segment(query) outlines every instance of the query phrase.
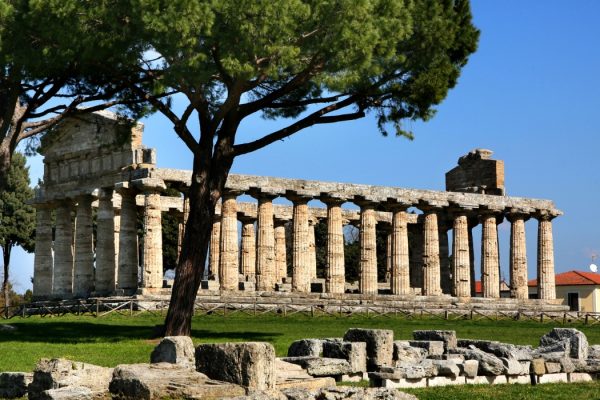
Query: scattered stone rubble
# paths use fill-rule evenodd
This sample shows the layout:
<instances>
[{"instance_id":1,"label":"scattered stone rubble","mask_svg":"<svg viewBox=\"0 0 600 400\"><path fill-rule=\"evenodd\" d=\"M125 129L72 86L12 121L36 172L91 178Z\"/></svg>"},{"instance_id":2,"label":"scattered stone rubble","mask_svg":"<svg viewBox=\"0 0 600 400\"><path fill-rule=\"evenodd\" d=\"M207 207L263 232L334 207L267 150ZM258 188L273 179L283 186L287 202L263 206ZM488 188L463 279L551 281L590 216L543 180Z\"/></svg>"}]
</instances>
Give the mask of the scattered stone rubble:
<instances>
[{"instance_id":1,"label":"scattered stone rubble","mask_svg":"<svg viewBox=\"0 0 600 400\"><path fill-rule=\"evenodd\" d=\"M32 374L17 372L0 372L0 398L18 398L27 395L30 400L113 399L120 400L177 398L196 399L279 400L353 399L378 400L417 399L396 389L466 384L498 384L505 383L538 384L554 382L585 382L600 378L600 345L590 346L583 332L570 328L554 328L540 339L540 346L536 348L485 340L457 339L455 331L413 331L414 340L393 340L393 330L349 329L343 338L305 339L294 342L289 348L288 357L276 358L272 344L256 342L211 344L201 344L195 348L189 337L165 337L152 352L150 364L119 365L113 369L64 359L40 360ZM336 387L336 381L356 381L369 379L373 388Z\"/></svg>"}]
</instances>

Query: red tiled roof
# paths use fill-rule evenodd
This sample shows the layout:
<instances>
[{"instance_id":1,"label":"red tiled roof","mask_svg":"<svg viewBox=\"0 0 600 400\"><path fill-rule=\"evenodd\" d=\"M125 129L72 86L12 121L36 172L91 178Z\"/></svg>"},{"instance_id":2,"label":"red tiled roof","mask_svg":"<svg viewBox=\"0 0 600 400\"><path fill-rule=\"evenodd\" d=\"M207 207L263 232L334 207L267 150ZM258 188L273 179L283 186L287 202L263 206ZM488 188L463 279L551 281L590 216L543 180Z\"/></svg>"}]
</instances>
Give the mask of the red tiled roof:
<instances>
[{"instance_id":1,"label":"red tiled roof","mask_svg":"<svg viewBox=\"0 0 600 400\"><path fill-rule=\"evenodd\" d=\"M480 281L476 281L475 284L475 292L479 294L483 293L482 292L482 282ZM511 289L505 281L501 281L500 287L501 291L506 291Z\"/></svg>"},{"instance_id":2,"label":"red tiled roof","mask_svg":"<svg viewBox=\"0 0 600 400\"><path fill-rule=\"evenodd\" d=\"M577 271L573 270L555 275L555 285L558 286L588 285L600 285L600 273L587 272L583 271ZM528 281L528 285L533 287L537 286L537 279L533 279Z\"/></svg>"}]
</instances>

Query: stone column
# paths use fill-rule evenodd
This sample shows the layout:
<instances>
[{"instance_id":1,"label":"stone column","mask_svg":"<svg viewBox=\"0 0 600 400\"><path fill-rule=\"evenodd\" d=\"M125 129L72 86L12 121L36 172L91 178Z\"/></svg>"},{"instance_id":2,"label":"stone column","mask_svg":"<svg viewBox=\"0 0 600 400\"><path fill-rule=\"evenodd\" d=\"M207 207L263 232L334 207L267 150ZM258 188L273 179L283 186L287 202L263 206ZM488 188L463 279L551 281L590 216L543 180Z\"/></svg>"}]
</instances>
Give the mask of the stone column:
<instances>
[{"instance_id":1,"label":"stone column","mask_svg":"<svg viewBox=\"0 0 600 400\"><path fill-rule=\"evenodd\" d=\"M308 247L309 255L308 253L309 267L310 279L316 279L317 277L316 247L315 230L315 226L318 222L318 220L309 217L308 236Z\"/></svg>"},{"instance_id":2,"label":"stone column","mask_svg":"<svg viewBox=\"0 0 600 400\"><path fill-rule=\"evenodd\" d=\"M548 213L541 212L536 218L538 219L538 248L537 252L538 298L544 300L552 300L556 299L555 282L554 257L553 245L552 220L555 216Z\"/></svg>"},{"instance_id":3,"label":"stone column","mask_svg":"<svg viewBox=\"0 0 600 400\"><path fill-rule=\"evenodd\" d=\"M73 206L71 200L62 200L59 204L56 210L55 251L55 256L53 280L53 297L64 299L71 298L73 294L73 226L71 213Z\"/></svg>"},{"instance_id":4,"label":"stone column","mask_svg":"<svg viewBox=\"0 0 600 400\"><path fill-rule=\"evenodd\" d=\"M112 201L113 189L101 189L99 193L97 216L96 260L96 280L95 291L97 295L103 296L111 294L116 290L116 280L117 264L115 255L116 251L115 235L115 223L116 218Z\"/></svg>"},{"instance_id":5,"label":"stone column","mask_svg":"<svg viewBox=\"0 0 600 400\"><path fill-rule=\"evenodd\" d=\"M409 236L409 256L410 284L416 294L422 294L423 282L423 252L424 246L423 223L421 221L416 224L411 224L408 226Z\"/></svg>"},{"instance_id":6,"label":"stone column","mask_svg":"<svg viewBox=\"0 0 600 400\"><path fill-rule=\"evenodd\" d=\"M440 263L440 275L441 279L440 281L441 289L443 294L451 294L452 292L453 282L449 251L448 228L445 224L439 224L439 241Z\"/></svg>"},{"instance_id":7,"label":"stone column","mask_svg":"<svg viewBox=\"0 0 600 400\"><path fill-rule=\"evenodd\" d=\"M384 283L390 284L391 282L392 248L392 230L391 226L387 226L383 229L386 235L386 267L384 279Z\"/></svg>"},{"instance_id":8,"label":"stone column","mask_svg":"<svg viewBox=\"0 0 600 400\"><path fill-rule=\"evenodd\" d=\"M162 229L161 200L159 191L147 190L144 196L144 212L143 245L143 261L141 279L141 287L147 289L160 289L163 285L163 269L162 246Z\"/></svg>"},{"instance_id":9,"label":"stone column","mask_svg":"<svg viewBox=\"0 0 600 400\"><path fill-rule=\"evenodd\" d=\"M519 299L528 299L528 281L527 262L526 243L525 222L529 217L528 215L516 212L511 212L507 218L511 223L510 246L510 277L511 297Z\"/></svg>"},{"instance_id":10,"label":"stone column","mask_svg":"<svg viewBox=\"0 0 600 400\"><path fill-rule=\"evenodd\" d=\"M209 273L209 277L217 281L219 280L220 250L221 227L221 223L220 216L217 216L214 221L212 227L210 243Z\"/></svg>"},{"instance_id":11,"label":"stone column","mask_svg":"<svg viewBox=\"0 0 600 400\"><path fill-rule=\"evenodd\" d=\"M408 224L408 216L404 208L393 209L392 221L391 260L391 270L390 274L391 290L392 294L398 295L411 294L410 283L410 269L408 231L407 222Z\"/></svg>"},{"instance_id":12,"label":"stone column","mask_svg":"<svg viewBox=\"0 0 600 400\"><path fill-rule=\"evenodd\" d=\"M179 257L181 253L181 249L185 232L185 227L187 223L189 216L189 199L185 193L184 194L182 220L179 224L178 235L178 245L177 258L177 262L179 261Z\"/></svg>"},{"instance_id":13,"label":"stone column","mask_svg":"<svg viewBox=\"0 0 600 400\"><path fill-rule=\"evenodd\" d=\"M433 208L426 208L424 211L424 230L423 265L423 295L428 296L437 296L442 294L440 283L440 258L438 216L436 212Z\"/></svg>"},{"instance_id":14,"label":"stone column","mask_svg":"<svg viewBox=\"0 0 600 400\"><path fill-rule=\"evenodd\" d=\"M359 281L359 289L361 294L378 294L377 267L376 238L376 225L374 204L370 203L362 203L360 214L360 234L359 238L360 248Z\"/></svg>"},{"instance_id":15,"label":"stone column","mask_svg":"<svg viewBox=\"0 0 600 400\"><path fill-rule=\"evenodd\" d=\"M121 196L121 202L119 242L118 270L117 287L119 293L127 295L135 293L138 283L138 257L139 251L138 247L137 224L137 209L135 199L136 193L132 190L125 188L119 188L119 192Z\"/></svg>"},{"instance_id":16,"label":"stone column","mask_svg":"<svg viewBox=\"0 0 600 400\"><path fill-rule=\"evenodd\" d=\"M469 219L468 220L469 225L468 230L469 254L469 263L471 280L470 284L471 292L471 296L475 298L477 294L476 291L476 278L475 267L474 246L473 233L473 229L477 224L477 217Z\"/></svg>"},{"instance_id":17,"label":"stone column","mask_svg":"<svg viewBox=\"0 0 600 400\"><path fill-rule=\"evenodd\" d=\"M257 253L256 268L256 287L258 291L273 291L276 280L275 263L274 215L273 210L272 197L262 195L258 197L258 211Z\"/></svg>"},{"instance_id":18,"label":"stone column","mask_svg":"<svg viewBox=\"0 0 600 400\"><path fill-rule=\"evenodd\" d=\"M223 198L221 212L221 225L219 269L220 290L238 290L239 286L239 282L238 277L239 273L238 268L238 241L237 206L236 200L237 194L233 193L224 193Z\"/></svg>"},{"instance_id":19,"label":"stone column","mask_svg":"<svg viewBox=\"0 0 600 400\"><path fill-rule=\"evenodd\" d=\"M241 247L241 272L245 279L250 282L256 282L256 244L255 225L254 227L255 219L253 218L241 218L242 224Z\"/></svg>"},{"instance_id":20,"label":"stone column","mask_svg":"<svg viewBox=\"0 0 600 400\"><path fill-rule=\"evenodd\" d=\"M36 225L35 248L33 288L33 295L35 299L43 300L51 296L53 283L53 272L52 229L52 207L48 204L36 204Z\"/></svg>"},{"instance_id":21,"label":"stone column","mask_svg":"<svg viewBox=\"0 0 600 400\"><path fill-rule=\"evenodd\" d=\"M345 293L345 273L344 250L344 241L342 211L341 207L343 200L326 199L322 199L327 205L327 257L325 291L328 293Z\"/></svg>"},{"instance_id":22,"label":"stone column","mask_svg":"<svg viewBox=\"0 0 600 400\"><path fill-rule=\"evenodd\" d=\"M310 273L309 268L310 264L309 259L309 230L307 198L298 198L293 199L294 203L293 208L293 221L292 264L292 290L298 292L310 292L311 288Z\"/></svg>"},{"instance_id":23,"label":"stone column","mask_svg":"<svg viewBox=\"0 0 600 400\"><path fill-rule=\"evenodd\" d=\"M494 298L500 298L500 292L499 263L497 230L496 215L493 213L486 213L480 216L482 227L482 241L481 260L482 282L482 287L483 297Z\"/></svg>"},{"instance_id":24,"label":"stone column","mask_svg":"<svg viewBox=\"0 0 600 400\"><path fill-rule=\"evenodd\" d=\"M94 263L93 240L92 213L92 197L88 195L78 197L77 201L75 231L74 274L73 288L74 296L80 298L87 298L91 293L94 288Z\"/></svg>"},{"instance_id":25,"label":"stone column","mask_svg":"<svg viewBox=\"0 0 600 400\"><path fill-rule=\"evenodd\" d=\"M287 262L286 239L286 232L285 225L286 221L280 220L275 219L275 260L276 282L281 284L287 277Z\"/></svg>"},{"instance_id":26,"label":"stone column","mask_svg":"<svg viewBox=\"0 0 600 400\"><path fill-rule=\"evenodd\" d=\"M453 289L452 294L457 297L471 297L471 270L470 266L471 250L469 244L469 230L467 218L465 214L459 214L454 218L453 229L453 241L452 262L453 284Z\"/></svg>"}]
</instances>

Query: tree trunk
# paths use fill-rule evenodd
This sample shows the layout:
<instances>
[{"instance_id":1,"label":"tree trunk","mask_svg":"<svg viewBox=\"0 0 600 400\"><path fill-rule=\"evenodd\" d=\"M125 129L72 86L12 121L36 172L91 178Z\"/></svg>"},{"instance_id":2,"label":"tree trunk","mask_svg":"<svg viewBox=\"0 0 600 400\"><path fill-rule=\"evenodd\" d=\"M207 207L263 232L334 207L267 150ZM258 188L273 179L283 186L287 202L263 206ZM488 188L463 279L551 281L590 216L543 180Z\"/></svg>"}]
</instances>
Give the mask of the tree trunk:
<instances>
[{"instance_id":1,"label":"tree trunk","mask_svg":"<svg viewBox=\"0 0 600 400\"><path fill-rule=\"evenodd\" d=\"M4 294L4 302L7 311L10 305L9 286L9 267L12 244L8 240L3 246L3 254L4 270L2 287L2 291Z\"/></svg>"},{"instance_id":2,"label":"tree trunk","mask_svg":"<svg viewBox=\"0 0 600 400\"><path fill-rule=\"evenodd\" d=\"M168 311L165 322L165 336L190 336L195 299L204 273L216 204L222 194L233 159L223 159L222 154L217 154L207 162L205 154L195 154L193 176L189 194L190 213L186 224L182 247L177 268Z\"/></svg>"}]
</instances>

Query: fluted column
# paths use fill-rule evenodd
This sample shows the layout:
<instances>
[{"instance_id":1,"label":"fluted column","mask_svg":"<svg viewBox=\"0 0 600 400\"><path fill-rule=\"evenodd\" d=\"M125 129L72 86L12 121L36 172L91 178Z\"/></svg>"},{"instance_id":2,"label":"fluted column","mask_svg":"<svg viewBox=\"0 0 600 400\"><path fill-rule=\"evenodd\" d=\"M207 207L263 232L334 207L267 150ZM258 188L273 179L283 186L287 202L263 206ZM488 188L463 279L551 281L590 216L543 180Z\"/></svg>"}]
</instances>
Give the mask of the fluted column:
<instances>
[{"instance_id":1,"label":"fluted column","mask_svg":"<svg viewBox=\"0 0 600 400\"><path fill-rule=\"evenodd\" d=\"M124 188L120 188L121 202L119 242L118 271L117 288L125 294L132 294L137 290L138 278L138 257L139 253L137 231L137 209L135 199L136 195L134 191Z\"/></svg>"},{"instance_id":2,"label":"fluted column","mask_svg":"<svg viewBox=\"0 0 600 400\"><path fill-rule=\"evenodd\" d=\"M116 283L117 261L115 257L116 251L116 246L119 242L115 242L115 216L112 199L113 193L113 189L100 189L98 201L97 220L96 257L96 270L95 291L97 295L105 295L112 294L116 288Z\"/></svg>"},{"instance_id":3,"label":"fluted column","mask_svg":"<svg viewBox=\"0 0 600 400\"><path fill-rule=\"evenodd\" d=\"M257 286L257 290L262 291L272 291L276 282L275 261L274 217L273 210L272 197L262 196L258 196L258 221L257 244L256 276Z\"/></svg>"},{"instance_id":4,"label":"fluted column","mask_svg":"<svg viewBox=\"0 0 600 400\"><path fill-rule=\"evenodd\" d=\"M254 227L255 219L253 218L245 218L241 219L242 223L241 248L241 272L245 279L250 282L256 282L256 244L255 225Z\"/></svg>"},{"instance_id":5,"label":"fluted column","mask_svg":"<svg viewBox=\"0 0 600 400\"><path fill-rule=\"evenodd\" d=\"M212 227L210 243L209 266L209 277L217 281L219 280L220 251L221 231L221 221L220 216L215 218Z\"/></svg>"},{"instance_id":6,"label":"fluted column","mask_svg":"<svg viewBox=\"0 0 600 400\"><path fill-rule=\"evenodd\" d=\"M385 283L391 284L391 279L392 257L392 230L391 226L387 226L384 230L386 235L386 258L385 256L386 263L386 267L384 279Z\"/></svg>"},{"instance_id":7,"label":"fluted column","mask_svg":"<svg viewBox=\"0 0 600 400\"><path fill-rule=\"evenodd\" d=\"M519 299L528 299L528 280L527 263L526 242L525 221L529 215L513 212L508 215L508 219L511 223L510 246L510 277L511 297Z\"/></svg>"},{"instance_id":8,"label":"fluted column","mask_svg":"<svg viewBox=\"0 0 600 400\"><path fill-rule=\"evenodd\" d=\"M477 219L478 218L474 217L467 220L469 224L468 229L469 255L469 265L471 280L470 284L471 292L471 297L476 297L477 294L476 289L476 282L475 263L474 248L473 229L477 224Z\"/></svg>"},{"instance_id":9,"label":"fluted column","mask_svg":"<svg viewBox=\"0 0 600 400\"><path fill-rule=\"evenodd\" d=\"M537 254L538 294L538 298L544 300L552 300L556 299L555 282L554 257L553 245L552 220L555 216L547 213L541 213L537 218L539 223L538 228L538 249Z\"/></svg>"},{"instance_id":10,"label":"fluted column","mask_svg":"<svg viewBox=\"0 0 600 400\"><path fill-rule=\"evenodd\" d=\"M440 263L439 240L438 217L435 209L426 208L424 211L424 230L423 265L423 295L430 296L436 296L442 294L440 283Z\"/></svg>"},{"instance_id":11,"label":"fluted column","mask_svg":"<svg viewBox=\"0 0 600 400\"><path fill-rule=\"evenodd\" d=\"M181 253L181 250L184 237L186 224L189 217L189 197L184 192L183 208L182 219L179 224L178 231L178 241L177 258L177 262L179 261L179 257Z\"/></svg>"},{"instance_id":12,"label":"fluted column","mask_svg":"<svg viewBox=\"0 0 600 400\"><path fill-rule=\"evenodd\" d=\"M409 259L410 281L411 289L417 294L422 294L423 282L423 268L424 232L422 220L415 224L411 224L408 226L409 234Z\"/></svg>"},{"instance_id":13,"label":"fluted column","mask_svg":"<svg viewBox=\"0 0 600 400\"><path fill-rule=\"evenodd\" d=\"M163 282L162 234L162 226L161 205L160 192L149 190L144 195L144 216L143 239L143 261L141 279L141 288L154 289L162 288Z\"/></svg>"},{"instance_id":14,"label":"fluted column","mask_svg":"<svg viewBox=\"0 0 600 400\"><path fill-rule=\"evenodd\" d=\"M238 242L237 205L236 200L237 194L231 193L225 193L223 197L221 212L221 225L219 271L220 285L220 290L238 290L239 286L238 279Z\"/></svg>"},{"instance_id":15,"label":"fluted column","mask_svg":"<svg viewBox=\"0 0 600 400\"><path fill-rule=\"evenodd\" d=\"M482 287L483 297L494 298L500 298L499 263L498 244L496 215L493 213L487 213L480 216L482 227L482 246L481 255Z\"/></svg>"},{"instance_id":16,"label":"fluted column","mask_svg":"<svg viewBox=\"0 0 600 400\"><path fill-rule=\"evenodd\" d=\"M392 219L391 258L391 267L390 278L392 294L408 294L411 292L410 287L410 269L408 231L407 225L408 221L408 216L405 209L393 209Z\"/></svg>"},{"instance_id":17,"label":"fluted column","mask_svg":"<svg viewBox=\"0 0 600 400\"><path fill-rule=\"evenodd\" d=\"M276 283L282 283L287 277L287 260L286 237L286 232L285 225L286 221L279 220L275 220L275 261Z\"/></svg>"},{"instance_id":18,"label":"fluted column","mask_svg":"<svg viewBox=\"0 0 600 400\"><path fill-rule=\"evenodd\" d=\"M327 205L327 257L325 289L327 293L345 293L345 274L344 251L344 241L342 211L341 206L344 201L338 200L324 200Z\"/></svg>"},{"instance_id":19,"label":"fluted column","mask_svg":"<svg viewBox=\"0 0 600 400\"><path fill-rule=\"evenodd\" d=\"M34 266L33 287L33 295L35 299L46 299L52 294L53 278L53 272L52 229L52 209L50 205L46 204L36 204L36 225L35 248Z\"/></svg>"},{"instance_id":20,"label":"fluted column","mask_svg":"<svg viewBox=\"0 0 600 400\"><path fill-rule=\"evenodd\" d=\"M73 294L73 226L71 213L73 206L71 200L62 200L59 204L56 210L55 250L55 256L53 280L53 297L62 298L70 298Z\"/></svg>"},{"instance_id":21,"label":"fluted column","mask_svg":"<svg viewBox=\"0 0 600 400\"><path fill-rule=\"evenodd\" d=\"M370 203L361 203L360 220L360 234L359 238L360 248L359 281L359 289L361 294L378 294L377 267L376 236L376 225L374 205Z\"/></svg>"},{"instance_id":22,"label":"fluted column","mask_svg":"<svg viewBox=\"0 0 600 400\"><path fill-rule=\"evenodd\" d=\"M93 240L92 213L92 197L88 195L84 195L77 199L75 231L74 273L73 290L75 297L86 298L89 296L94 288L94 263Z\"/></svg>"},{"instance_id":23,"label":"fluted column","mask_svg":"<svg viewBox=\"0 0 600 400\"><path fill-rule=\"evenodd\" d=\"M295 198L293 208L293 231L292 254L292 287L295 292L310 292L311 288L309 265L309 239L308 204L307 206L308 199L304 198Z\"/></svg>"},{"instance_id":24,"label":"fluted column","mask_svg":"<svg viewBox=\"0 0 600 400\"><path fill-rule=\"evenodd\" d=\"M443 294L451 294L452 292L453 283L452 274L449 251L448 227L441 224L439 226L439 241L440 263L440 283L441 289Z\"/></svg>"},{"instance_id":25,"label":"fluted column","mask_svg":"<svg viewBox=\"0 0 600 400\"><path fill-rule=\"evenodd\" d=\"M317 272L316 249L315 226L318 222L316 219L310 218L309 217L308 236L308 249L309 253L308 255L309 267L310 279L317 279Z\"/></svg>"},{"instance_id":26,"label":"fluted column","mask_svg":"<svg viewBox=\"0 0 600 400\"><path fill-rule=\"evenodd\" d=\"M469 232L468 221L465 214L459 214L454 218L453 227L453 239L452 262L453 286L452 294L457 297L471 297L471 276L470 259Z\"/></svg>"}]
</instances>

